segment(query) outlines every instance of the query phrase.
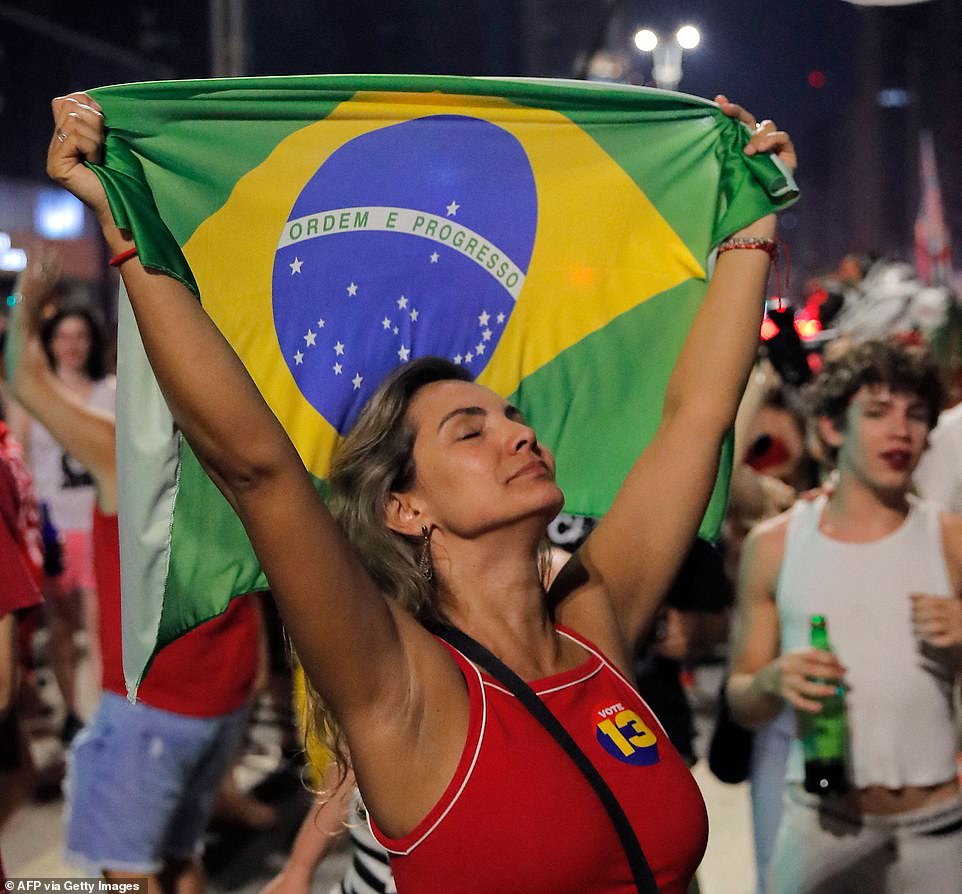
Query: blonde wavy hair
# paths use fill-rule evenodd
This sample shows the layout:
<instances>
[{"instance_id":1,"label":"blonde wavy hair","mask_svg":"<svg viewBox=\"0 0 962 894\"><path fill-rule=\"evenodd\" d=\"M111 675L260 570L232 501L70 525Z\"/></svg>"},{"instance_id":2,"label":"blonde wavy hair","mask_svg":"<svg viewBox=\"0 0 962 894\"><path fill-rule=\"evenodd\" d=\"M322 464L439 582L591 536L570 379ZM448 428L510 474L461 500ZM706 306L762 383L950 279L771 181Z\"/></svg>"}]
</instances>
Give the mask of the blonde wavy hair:
<instances>
[{"instance_id":1,"label":"blonde wavy hair","mask_svg":"<svg viewBox=\"0 0 962 894\"><path fill-rule=\"evenodd\" d=\"M441 619L436 578L426 578L419 564L422 540L404 536L387 527L385 513L391 493L409 490L417 478L413 455L416 431L407 414L415 394L428 384L446 380L473 381L473 376L464 368L437 357L423 357L399 367L386 378L364 406L356 422L334 454L328 481L330 492L328 507L381 592L397 601L423 623ZM322 746L332 753L343 775L350 763L340 727L309 680L305 680L305 706L302 721L306 742Z\"/></svg>"},{"instance_id":2,"label":"blonde wavy hair","mask_svg":"<svg viewBox=\"0 0 962 894\"><path fill-rule=\"evenodd\" d=\"M420 389L435 382L453 380L471 382L474 377L464 368L438 357L423 357L405 364L388 375L363 408L358 419L333 456L329 478L329 509L356 551L362 563L384 595L396 600L426 626L443 620L437 576L426 577L421 566L422 538L400 535L386 525L385 513L391 494L405 492L415 485L416 473L413 451L417 431L407 415L410 404ZM305 676L304 707L301 721L308 750L327 749L339 765L341 780L351 764L341 728L310 681ZM539 573L546 587L551 571L551 546L545 535L539 553Z\"/></svg>"}]
</instances>

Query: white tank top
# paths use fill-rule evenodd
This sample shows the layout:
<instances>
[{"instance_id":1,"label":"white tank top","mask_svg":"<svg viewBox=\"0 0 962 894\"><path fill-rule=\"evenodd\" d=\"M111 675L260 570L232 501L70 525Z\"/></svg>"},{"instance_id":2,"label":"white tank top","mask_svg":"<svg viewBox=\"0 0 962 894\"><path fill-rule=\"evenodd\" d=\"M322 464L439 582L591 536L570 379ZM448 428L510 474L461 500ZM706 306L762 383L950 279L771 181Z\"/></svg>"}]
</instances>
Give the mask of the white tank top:
<instances>
[{"instance_id":1,"label":"white tank top","mask_svg":"<svg viewBox=\"0 0 962 894\"><path fill-rule=\"evenodd\" d=\"M892 789L940 784L956 775L952 693L954 673L948 656L941 650L921 645L912 633L910 593L954 598L943 550L938 506L912 497L908 516L896 531L871 543L850 543L829 538L818 530L826 500L825 496L811 502L800 501L792 508L776 594L782 652L808 646L810 616L824 614L833 650L846 669L850 781L856 789L876 785ZM793 740L787 772L789 782L802 782L804 758L799 739Z\"/></svg>"},{"instance_id":2,"label":"white tank top","mask_svg":"<svg viewBox=\"0 0 962 894\"><path fill-rule=\"evenodd\" d=\"M29 436L30 466L38 499L48 504L54 524L61 532L76 531L88 532L91 528L95 493L94 482L85 468L64 450L45 427L32 418ZM95 382L88 402L89 406L113 413L115 401L114 379L110 377Z\"/></svg>"}]
</instances>

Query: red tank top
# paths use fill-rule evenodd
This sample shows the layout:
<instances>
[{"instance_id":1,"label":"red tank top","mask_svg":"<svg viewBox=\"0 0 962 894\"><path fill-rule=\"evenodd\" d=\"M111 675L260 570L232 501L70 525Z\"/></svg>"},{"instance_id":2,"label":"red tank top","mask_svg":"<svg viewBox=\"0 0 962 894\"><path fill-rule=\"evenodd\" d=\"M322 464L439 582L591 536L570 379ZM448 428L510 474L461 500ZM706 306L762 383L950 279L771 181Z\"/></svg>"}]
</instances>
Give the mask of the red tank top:
<instances>
[{"instance_id":1,"label":"red tank top","mask_svg":"<svg viewBox=\"0 0 962 894\"><path fill-rule=\"evenodd\" d=\"M580 771L520 702L493 679L479 672L460 652L449 647L470 689L470 718L468 736L457 771L440 802L409 835L394 841L371 824L376 838L392 855L391 862L399 892L478 894L628 894L636 892L629 866L609 817ZM619 801L635 831L662 894L684 894L707 846L707 815L702 797L688 768L637 691L590 643L567 630L558 630L587 649L588 657L580 667L530 684L595 765Z\"/></svg>"},{"instance_id":2,"label":"red tank top","mask_svg":"<svg viewBox=\"0 0 962 894\"><path fill-rule=\"evenodd\" d=\"M158 653L138 691L138 699L151 707L189 716L213 717L238 709L251 698L258 660L259 616L256 605L249 597L231 600L226 611L176 640ZM121 695L127 694L122 666L121 635L121 599L118 524L117 515L105 515L95 508L92 533L98 594L100 644L102 656L102 689Z\"/></svg>"},{"instance_id":3,"label":"red tank top","mask_svg":"<svg viewBox=\"0 0 962 894\"><path fill-rule=\"evenodd\" d=\"M41 601L39 585L42 579L43 554L39 523L39 513L30 476L20 447L4 423L0 420L0 616L36 605Z\"/></svg>"}]
</instances>

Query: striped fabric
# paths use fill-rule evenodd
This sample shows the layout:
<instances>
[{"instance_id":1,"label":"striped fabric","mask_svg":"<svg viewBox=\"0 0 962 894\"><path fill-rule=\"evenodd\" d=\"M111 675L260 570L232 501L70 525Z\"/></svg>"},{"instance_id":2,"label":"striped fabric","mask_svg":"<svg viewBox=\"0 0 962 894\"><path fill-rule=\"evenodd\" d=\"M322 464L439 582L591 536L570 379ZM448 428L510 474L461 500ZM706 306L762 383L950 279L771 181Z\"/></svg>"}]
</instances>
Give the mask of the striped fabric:
<instances>
[{"instance_id":1,"label":"striped fabric","mask_svg":"<svg viewBox=\"0 0 962 894\"><path fill-rule=\"evenodd\" d=\"M396 894L396 888L390 867L387 853L376 841L371 834L367 820L367 813L359 793L355 787L349 819L349 831L352 861L342 881L332 890L330 894Z\"/></svg>"}]
</instances>

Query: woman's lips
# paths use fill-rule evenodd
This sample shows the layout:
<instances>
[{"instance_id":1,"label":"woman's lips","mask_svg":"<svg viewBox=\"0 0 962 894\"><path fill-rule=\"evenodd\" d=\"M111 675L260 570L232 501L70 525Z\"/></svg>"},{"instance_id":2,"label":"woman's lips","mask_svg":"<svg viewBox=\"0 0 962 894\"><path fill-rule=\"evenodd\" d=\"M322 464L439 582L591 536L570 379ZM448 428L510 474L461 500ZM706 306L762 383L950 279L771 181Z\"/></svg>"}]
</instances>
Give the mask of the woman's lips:
<instances>
[{"instance_id":1,"label":"woman's lips","mask_svg":"<svg viewBox=\"0 0 962 894\"><path fill-rule=\"evenodd\" d=\"M548 473L548 467L543 461L538 460L527 463L510 476L509 482L519 477L535 475L536 476Z\"/></svg>"}]
</instances>

